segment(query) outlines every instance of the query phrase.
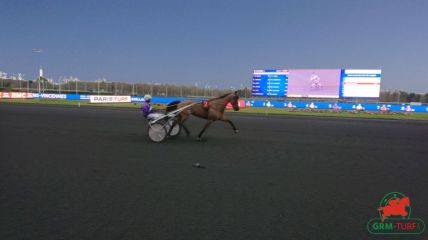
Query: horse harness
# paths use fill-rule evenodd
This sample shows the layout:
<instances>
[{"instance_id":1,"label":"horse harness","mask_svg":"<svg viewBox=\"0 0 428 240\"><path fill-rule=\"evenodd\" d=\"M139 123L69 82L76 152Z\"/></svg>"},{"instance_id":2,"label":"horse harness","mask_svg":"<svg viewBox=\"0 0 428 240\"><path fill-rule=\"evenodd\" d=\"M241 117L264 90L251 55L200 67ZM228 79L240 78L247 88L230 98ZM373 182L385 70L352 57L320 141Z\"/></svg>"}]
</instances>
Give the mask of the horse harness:
<instances>
[{"instance_id":1,"label":"horse harness","mask_svg":"<svg viewBox=\"0 0 428 240\"><path fill-rule=\"evenodd\" d=\"M208 111L210 106L210 105L208 100L204 100L200 103L202 104L202 108L206 111Z\"/></svg>"}]
</instances>

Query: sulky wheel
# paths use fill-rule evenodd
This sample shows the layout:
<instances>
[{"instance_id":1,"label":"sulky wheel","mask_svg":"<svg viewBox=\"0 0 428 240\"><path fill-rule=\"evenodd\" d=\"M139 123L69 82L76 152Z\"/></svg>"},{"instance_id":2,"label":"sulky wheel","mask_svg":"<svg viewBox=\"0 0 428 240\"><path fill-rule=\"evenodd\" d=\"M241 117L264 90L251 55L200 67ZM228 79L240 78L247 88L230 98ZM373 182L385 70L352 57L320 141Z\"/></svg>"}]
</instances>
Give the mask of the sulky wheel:
<instances>
[{"instance_id":1,"label":"sulky wheel","mask_svg":"<svg viewBox=\"0 0 428 240\"><path fill-rule=\"evenodd\" d=\"M154 142L161 142L166 139L167 134L167 130L162 123L155 123L150 126L149 125L148 132L149 138Z\"/></svg>"}]
</instances>

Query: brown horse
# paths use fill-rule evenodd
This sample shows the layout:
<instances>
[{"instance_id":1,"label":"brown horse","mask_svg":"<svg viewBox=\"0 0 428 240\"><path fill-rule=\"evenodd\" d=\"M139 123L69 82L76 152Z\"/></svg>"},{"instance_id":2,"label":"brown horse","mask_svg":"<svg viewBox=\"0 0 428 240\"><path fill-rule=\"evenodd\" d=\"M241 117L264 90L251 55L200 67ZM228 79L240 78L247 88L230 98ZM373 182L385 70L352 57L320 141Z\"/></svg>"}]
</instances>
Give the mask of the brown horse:
<instances>
[{"instance_id":1,"label":"brown horse","mask_svg":"<svg viewBox=\"0 0 428 240\"><path fill-rule=\"evenodd\" d=\"M200 141L203 133L209 127L211 123L218 120L229 123L233 129L235 133L239 132L231 120L227 119L224 115L225 108L228 103L231 103L234 111L239 111L238 99L239 97L237 92L229 93L216 98L201 102L197 102L190 100L182 101L184 102L176 101L171 103L167 105L166 111L169 112L188 105L192 104L194 105L190 106L182 111L172 125L179 124L184 129L187 135L191 134L184 123L191 114L200 118L207 119L207 121L205 125L198 135L197 140ZM173 128L172 126L168 132L168 136Z\"/></svg>"}]
</instances>

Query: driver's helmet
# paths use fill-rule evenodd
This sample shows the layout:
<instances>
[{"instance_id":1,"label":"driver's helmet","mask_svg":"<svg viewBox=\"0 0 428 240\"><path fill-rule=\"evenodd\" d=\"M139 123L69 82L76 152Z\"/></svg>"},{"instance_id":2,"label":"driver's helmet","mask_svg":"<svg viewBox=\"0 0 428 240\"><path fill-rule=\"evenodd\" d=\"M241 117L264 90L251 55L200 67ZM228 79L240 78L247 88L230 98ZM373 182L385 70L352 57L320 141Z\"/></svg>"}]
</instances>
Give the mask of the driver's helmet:
<instances>
[{"instance_id":1,"label":"driver's helmet","mask_svg":"<svg viewBox=\"0 0 428 240\"><path fill-rule=\"evenodd\" d=\"M144 101L146 102L150 102L151 98L152 98L151 95L147 94L144 96Z\"/></svg>"}]
</instances>

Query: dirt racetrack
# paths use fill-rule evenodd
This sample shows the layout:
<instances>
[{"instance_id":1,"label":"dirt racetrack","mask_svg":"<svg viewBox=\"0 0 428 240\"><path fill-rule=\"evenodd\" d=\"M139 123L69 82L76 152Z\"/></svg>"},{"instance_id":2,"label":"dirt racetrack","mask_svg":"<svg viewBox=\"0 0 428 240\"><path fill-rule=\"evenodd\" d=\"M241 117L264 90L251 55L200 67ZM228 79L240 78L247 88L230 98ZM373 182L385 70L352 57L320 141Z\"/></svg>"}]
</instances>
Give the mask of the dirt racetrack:
<instances>
[{"instance_id":1,"label":"dirt racetrack","mask_svg":"<svg viewBox=\"0 0 428 240\"><path fill-rule=\"evenodd\" d=\"M203 143L193 140L205 121L193 118L186 123L192 132L192 137L179 136L158 145L147 140L145 123L137 110L87 107L83 108L60 106L0 104L0 239L208 239L383 239L383 237L369 235L366 229L367 222L378 215L377 209L384 194L393 191L402 192L410 197L413 216L428 221L428 123L412 121L373 120L278 116L274 117L228 114L241 131L235 135L226 123L215 123L207 130ZM195 162L207 168L192 168ZM428 239L426 231L419 239Z\"/></svg>"}]
</instances>

